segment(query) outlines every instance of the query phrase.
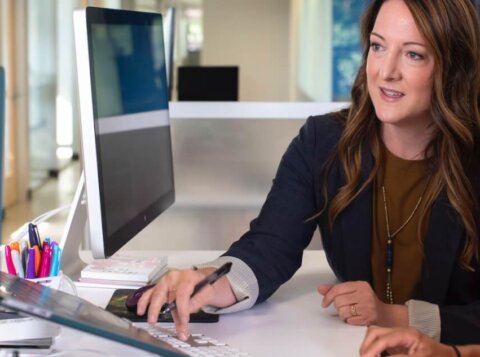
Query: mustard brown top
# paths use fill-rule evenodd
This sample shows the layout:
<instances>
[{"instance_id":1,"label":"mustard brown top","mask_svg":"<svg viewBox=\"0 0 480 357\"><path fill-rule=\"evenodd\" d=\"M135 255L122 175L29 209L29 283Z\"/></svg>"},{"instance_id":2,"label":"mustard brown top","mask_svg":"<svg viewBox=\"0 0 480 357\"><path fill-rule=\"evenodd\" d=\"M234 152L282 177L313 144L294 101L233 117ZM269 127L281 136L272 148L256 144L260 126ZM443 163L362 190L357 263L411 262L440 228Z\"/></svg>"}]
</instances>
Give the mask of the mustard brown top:
<instances>
[{"instance_id":1,"label":"mustard brown top","mask_svg":"<svg viewBox=\"0 0 480 357\"><path fill-rule=\"evenodd\" d=\"M385 188L385 194L391 235L404 224L414 209L428 182L426 160L405 160L395 156L383 147L384 163L377 176L374 186L373 209L373 227L371 264L372 268L373 288L380 300L387 302L386 295L387 268L386 263L387 237L387 229L382 184ZM421 232L421 237L418 236L418 229L420 214L423 208L421 203L419 208L405 227L393 237L393 258L392 281L393 300L395 304L404 304L407 300L416 298L418 286L421 279L421 270L424 257L423 250L423 241L426 232Z\"/></svg>"}]
</instances>

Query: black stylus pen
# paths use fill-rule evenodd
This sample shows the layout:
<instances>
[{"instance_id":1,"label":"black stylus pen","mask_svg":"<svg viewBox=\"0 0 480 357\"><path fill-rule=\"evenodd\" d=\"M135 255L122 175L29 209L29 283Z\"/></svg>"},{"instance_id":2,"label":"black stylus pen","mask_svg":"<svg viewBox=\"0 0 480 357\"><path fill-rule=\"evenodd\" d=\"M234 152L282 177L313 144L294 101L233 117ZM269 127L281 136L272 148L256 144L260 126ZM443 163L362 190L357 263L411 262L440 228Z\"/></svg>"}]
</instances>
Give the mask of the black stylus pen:
<instances>
[{"instance_id":1,"label":"black stylus pen","mask_svg":"<svg viewBox=\"0 0 480 357\"><path fill-rule=\"evenodd\" d=\"M219 268L195 285L194 289L191 295L191 298L198 293L202 289L207 285L215 283L218 279L229 272L231 268L232 264L231 262L227 262ZM163 305L160 313L163 314L167 313L176 308L176 302L174 301Z\"/></svg>"}]
</instances>

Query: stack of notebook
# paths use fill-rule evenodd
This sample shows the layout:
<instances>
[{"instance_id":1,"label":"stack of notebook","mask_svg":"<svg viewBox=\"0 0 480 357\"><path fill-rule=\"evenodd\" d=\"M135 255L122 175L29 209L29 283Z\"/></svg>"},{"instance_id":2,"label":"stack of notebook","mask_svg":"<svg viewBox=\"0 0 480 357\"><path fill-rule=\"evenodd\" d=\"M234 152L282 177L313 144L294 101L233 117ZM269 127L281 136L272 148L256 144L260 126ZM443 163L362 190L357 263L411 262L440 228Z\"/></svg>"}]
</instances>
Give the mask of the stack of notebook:
<instances>
[{"instance_id":1,"label":"stack of notebook","mask_svg":"<svg viewBox=\"0 0 480 357\"><path fill-rule=\"evenodd\" d=\"M141 258L124 253L122 254L117 254L107 259L99 259L88 265L81 271L81 275L79 279L80 285L85 284L100 284L104 286L121 287L130 287L134 288L148 284L156 280L167 271L167 257L149 257Z\"/></svg>"}]
</instances>

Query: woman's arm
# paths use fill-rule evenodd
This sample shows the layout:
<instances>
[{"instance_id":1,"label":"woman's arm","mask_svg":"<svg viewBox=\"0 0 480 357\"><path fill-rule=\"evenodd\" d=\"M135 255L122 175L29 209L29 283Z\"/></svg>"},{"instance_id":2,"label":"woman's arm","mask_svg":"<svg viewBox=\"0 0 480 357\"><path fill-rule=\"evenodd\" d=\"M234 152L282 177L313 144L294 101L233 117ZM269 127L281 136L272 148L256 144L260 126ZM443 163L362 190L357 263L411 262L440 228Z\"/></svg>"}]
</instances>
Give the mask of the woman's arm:
<instances>
[{"instance_id":1,"label":"woman's arm","mask_svg":"<svg viewBox=\"0 0 480 357\"><path fill-rule=\"evenodd\" d=\"M252 269L258 282L259 292L256 304L266 300L277 290L279 286L291 278L301 265L304 250L310 242L319 220L309 219L321 210L324 202L320 192L321 170L334 149L341 131L340 125L327 116L321 117L310 117L300 131L298 136L293 139L281 160L270 191L258 217L251 222L249 231L231 246L225 255L238 258L246 263Z\"/></svg>"}]
</instances>

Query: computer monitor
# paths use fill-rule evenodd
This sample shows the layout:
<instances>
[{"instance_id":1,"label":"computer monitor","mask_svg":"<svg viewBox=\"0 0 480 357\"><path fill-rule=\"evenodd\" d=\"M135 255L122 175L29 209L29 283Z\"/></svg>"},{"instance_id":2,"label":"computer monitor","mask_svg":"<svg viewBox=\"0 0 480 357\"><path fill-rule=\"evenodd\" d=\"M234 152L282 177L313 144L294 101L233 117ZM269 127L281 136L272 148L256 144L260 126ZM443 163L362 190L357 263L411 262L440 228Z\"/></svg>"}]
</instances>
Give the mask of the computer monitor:
<instances>
[{"instance_id":1,"label":"computer monitor","mask_svg":"<svg viewBox=\"0 0 480 357\"><path fill-rule=\"evenodd\" d=\"M174 60L175 38L175 33L176 9L173 7L169 7L165 12L163 18L164 41L165 47L166 68L167 76L167 81L169 88L169 100L172 100L173 74Z\"/></svg>"},{"instance_id":2,"label":"computer monitor","mask_svg":"<svg viewBox=\"0 0 480 357\"><path fill-rule=\"evenodd\" d=\"M177 88L179 101L238 101L239 81L239 70L238 66L178 66Z\"/></svg>"},{"instance_id":3,"label":"computer monitor","mask_svg":"<svg viewBox=\"0 0 480 357\"><path fill-rule=\"evenodd\" d=\"M175 195L168 104L168 93L163 36L162 18L161 14L88 7L74 12L74 26L81 122L82 154L87 206L86 213L82 204L83 188L83 175L76 193L74 202L60 246L64 249L62 257L62 270L71 275L78 273L78 266L73 266L78 258L79 245L83 238L82 229L85 225L90 247L95 258L109 257L131 239L174 202Z\"/></svg>"}]
</instances>

